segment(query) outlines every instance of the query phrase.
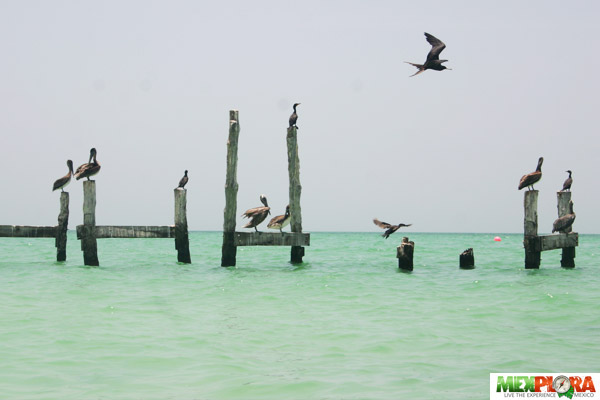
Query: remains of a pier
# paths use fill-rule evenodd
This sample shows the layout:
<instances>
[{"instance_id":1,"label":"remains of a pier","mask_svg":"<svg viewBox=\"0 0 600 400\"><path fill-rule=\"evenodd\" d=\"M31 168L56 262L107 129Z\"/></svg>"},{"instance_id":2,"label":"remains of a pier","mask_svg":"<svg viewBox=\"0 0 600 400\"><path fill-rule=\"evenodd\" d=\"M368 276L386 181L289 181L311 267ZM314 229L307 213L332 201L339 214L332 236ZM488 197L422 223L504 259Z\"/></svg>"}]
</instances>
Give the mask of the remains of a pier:
<instances>
[{"instance_id":1,"label":"remains of a pier","mask_svg":"<svg viewBox=\"0 0 600 400\"><path fill-rule=\"evenodd\" d=\"M413 241L409 241L409 237L403 237L401 245L397 247L398 266L401 270L408 271L413 271L413 262L414 246L415 246Z\"/></svg>"},{"instance_id":2,"label":"remains of a pier","mask_svg":"<svg viewBox=\"0 0 600 400\"><path fill-rule=\"evenodd\" d=\"M459 256L459 268L464 269L474 269L475 267L474 259L473 248L469 248L462 252Z\"/></svg>"},{"instance_id":3,"label":"remains of a pier","mask_svg":"<svg viewBox=\"0 0 600 400\"><path fill-rule=\"evenodd\" d=\"M77 238L81 240L81 248L83 252L84 264L90 266L99 266L96 239L111 238L175 238L175 244L178 254L178 262L191 263L186 212L186 190L181 188L174 189L175 201L175 225L167 226L96 226L95 216L96 198L96 189L95 180L83 181L84 195L83 211L84 215L84 225L77 225Z\"/></svg>"},{"instance_id":4,"label":"remains of a pier","mask_svg":"<svg viewBox=\"0 0 600 400\"><path fill-rule=\"evenodd\" d=\"M289 182L289 198L291 226L291 233L243 232L236 232L237 195L238 187L237 179L238 141L240 131L239 114L238 110L230 110L229 135L227 145L227 167L225 187L225 193L226 203L224 211L223 241L221 266L227 267L236 265L237 246L256 246L260 245L279 246L291 246L291 263L301 263L304 255L304 246L310 246L310 233L302 233L302 223L300 202L301 188L299 173L299 162L297 140L297 127L291 127L287 128L287 139Z\"/></svg>"},{"instance_id":5,"label":"remains of a pier","mask_svg":"<svg viewBox=\"0 0 600 400\"><path fill-rule=\"evenodd\" d=\"M61 192L60 201L60 208L57 226L26 226L4 225L0 225L0 237L17 237L40 238L55 238L55 245L57 249L57 261L66 261L67 230L69 213L69 192Z\"/></svg>"},{"instance_id":6,"label":"remains of a pier","mask_svg":"<svg viewBox=\"0 0 600 400\"><path fill-rule=\"evenodd\" d=\"M569 228L566 233L562 233L543 236L538 236L538 217L537 212L538 190L525 191L524 200L524 231L525 269L538 269L540 265L542 251L557 249L562 249L561 267L570 268L575 267L574 259L575 257L575 247L578 246L578 233L574 232ZM571 199L571 192L557 192L558 210L558 216L561 217L569 213L569 208L568 204Z\"/></svg>"}]
</instances>

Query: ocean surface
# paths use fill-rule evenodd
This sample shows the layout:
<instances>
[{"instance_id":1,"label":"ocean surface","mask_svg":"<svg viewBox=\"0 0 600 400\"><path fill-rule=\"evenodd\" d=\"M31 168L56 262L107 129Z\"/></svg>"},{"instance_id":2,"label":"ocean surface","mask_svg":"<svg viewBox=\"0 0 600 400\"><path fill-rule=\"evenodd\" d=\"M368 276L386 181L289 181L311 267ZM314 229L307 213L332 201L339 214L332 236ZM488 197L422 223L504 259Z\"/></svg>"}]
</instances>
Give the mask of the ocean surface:
<instances>
[{"instance_id":1,"label":"ocean surface","mask_svg":"<svg viewBox=\"0 0 600 400\"><path fill-rule=\"evenodd\" d=\"M218 232L190 232L191 265L177 264L173 239L104 239L98 241L100 267L85 267L79 245L73 232L68 233L68 262L56 263L53 239L0 238L0 398L5 399L359 399L485 399L489 397L489 372L600 372L600 235L581 235L574 269L560 268L560 250L542 253L541 270L525 270L521 234L500 234L502 242L494 242L494 234L431 234L405 231L386 240L376 233L313 233L302 265L289 264L289 247L238 247L236 268L220 268L222 234ZM413 273L399 272L395 250L405 233L416 243ZM468 247L474 247L476 269L459 270L458 255Z\"/></svg>"}]
</instances>

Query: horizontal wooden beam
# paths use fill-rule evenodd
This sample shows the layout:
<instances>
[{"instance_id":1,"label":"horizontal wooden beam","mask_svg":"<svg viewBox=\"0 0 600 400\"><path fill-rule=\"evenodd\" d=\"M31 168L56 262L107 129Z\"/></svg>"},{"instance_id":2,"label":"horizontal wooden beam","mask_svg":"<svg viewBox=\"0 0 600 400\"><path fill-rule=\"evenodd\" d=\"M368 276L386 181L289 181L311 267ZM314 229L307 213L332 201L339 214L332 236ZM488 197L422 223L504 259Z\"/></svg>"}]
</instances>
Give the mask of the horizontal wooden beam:
<instances>
[{"instance_id":1,"label":"horizontal wooden beam","mask_svg":"<svg viewBox=\"0 0 600 400\"><path fill-rule=\"evenodd\" d=\"M108 238L173 238L174 236L175 226L95 226L95 236L97 239ZM81 240L83 229L83 225L77 225L77 238Z\"/></svg>"},{"instance_id":2,"label":"horizontal wooden beam","mask_svg":"<svg viewBox=\"0 0 600 400\"><path fill-rule=\"evenodd\" d=\"M55 238L56 234L57 226L26 226L4 225L0 225L0 237L20 237L43 238Z\"/></svg>"},{"instance_id":3,"label":"horizontal wooden beam","mask_svg":"<svg viewBox=\"0 0 600 400\"><path fill-rule=\"evenodd\" d=\"M561 248L574 247L578 246L578 233L564 233L566 234L551 235L545 236L541 236L541 251L557 249Z\"/></svg>"},{"instance_id":4,"label":"horizontal wooden beam","mask_svg":"<svg viewBox=\"0 0 600 400\"><path fill-rule=\"evenodd\" d=\"M308 233L282 232L284 233L276 232L278 233L268 232L234 232L234 242L235 246L310 246L310 234Z\"/></svg>"},{"instance_id":5,"label":"horizontal wooden beam","mask_svg":"<svg viewBox=\"0 0 600 400\"><path fill-rule=\"evenodd\" d=\"M545 251L563 248L576 247L578 246L578 233L561 233L552 235L540 236L525 237L524 244L526 249L537 251Z\"/></svg>"}]
</instances>

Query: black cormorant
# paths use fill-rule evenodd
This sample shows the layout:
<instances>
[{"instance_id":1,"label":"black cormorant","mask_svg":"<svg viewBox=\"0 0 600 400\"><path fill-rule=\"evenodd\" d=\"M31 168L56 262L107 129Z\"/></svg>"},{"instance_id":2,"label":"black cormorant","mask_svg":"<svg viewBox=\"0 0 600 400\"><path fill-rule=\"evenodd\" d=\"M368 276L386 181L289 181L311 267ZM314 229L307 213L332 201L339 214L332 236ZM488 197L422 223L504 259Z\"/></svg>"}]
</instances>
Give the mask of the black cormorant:
<instances>
[{"instance_id":1,"label":"black cormorant","mask_svg":"<svg viewBox=\"0 0 600 400\"><path fill-rule=\"evenodd\" d=\"M295 103L293 106L293 112L290 117L289 120L289 127L293 127L294 125L298 130L299 128L296 124L298 117L296 110L296 107L302 103Z\"/></svg>"},{"instance_id":2,"label":"black cormorant","mask_svg":"<svg viewBox=\"0 0 600 400\"><path fill-rule=\"evenodd\" d=\"M572 176L572 172L571 170L567 170L568 174L569 174L568 178L564 181L562 191L570 191L571 186L573 182Z\"/></svg>"},{"instance_id":3,"label":"black cormorant","mask_svg":"<svg viewBox=\"0 0 600 400\"><path fill-rule=\"evenodd\" d=\"M184 176L183 176L179 182L178 188L182 188L183 189L188 182L189 178L188 177L188 170L185 170Z\"/></svg>"},{"instance_id":4,"label":"black cormorant","mask_svg":"<svg viewBox=\"0 0 600 400\"><path fill-rule=\"evenodd\" d=\"M373 219L374 224L383 229L386 229L385 233L382 236L387 239L388 237L402 227L408 227L412 225L413 224L405 224L401 223L397 225L392 225L388 223L380 221L377 218Z\"/></svg>"}]
</instances>

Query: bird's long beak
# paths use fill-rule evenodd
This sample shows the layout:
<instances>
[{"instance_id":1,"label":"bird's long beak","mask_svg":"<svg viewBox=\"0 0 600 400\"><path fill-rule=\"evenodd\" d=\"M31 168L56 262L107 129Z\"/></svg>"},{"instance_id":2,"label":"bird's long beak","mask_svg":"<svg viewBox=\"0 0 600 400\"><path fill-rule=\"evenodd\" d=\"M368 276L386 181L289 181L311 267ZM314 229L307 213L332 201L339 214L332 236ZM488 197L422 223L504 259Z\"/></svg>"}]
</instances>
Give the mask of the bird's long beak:
<instances>
[{"instance_id":1,"label":"bird's long beak","mask_svg":"<svg viewBox=\"0 0 600 400\"><path fill-rule=\"evenodd\" d=\"M453 70L450 68L445 68L448 70Z\"/></svg>"}]
</instances>

